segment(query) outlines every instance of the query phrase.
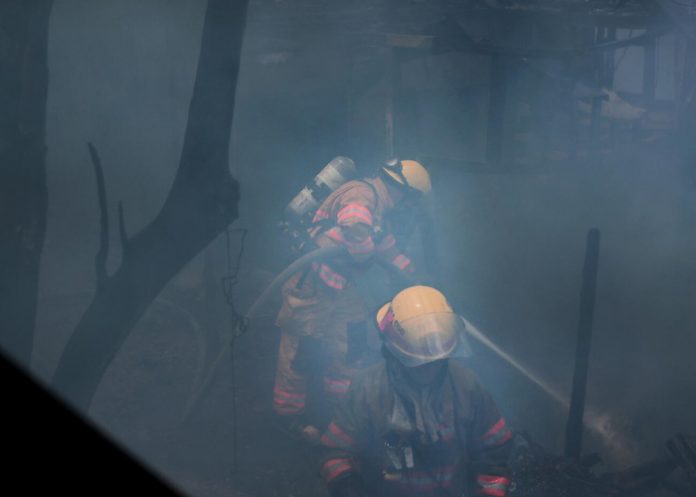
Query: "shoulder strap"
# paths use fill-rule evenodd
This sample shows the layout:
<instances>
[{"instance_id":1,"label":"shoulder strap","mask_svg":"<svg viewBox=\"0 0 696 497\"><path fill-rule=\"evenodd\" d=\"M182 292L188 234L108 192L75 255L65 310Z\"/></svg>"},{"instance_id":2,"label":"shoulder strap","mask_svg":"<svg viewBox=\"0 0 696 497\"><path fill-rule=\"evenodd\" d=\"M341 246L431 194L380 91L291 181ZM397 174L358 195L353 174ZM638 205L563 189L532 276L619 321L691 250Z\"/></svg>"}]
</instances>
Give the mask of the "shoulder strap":
<instances>
[{"instance_id":1,"label":"shoulder strap","mask_svg":"<svg viewBox=\"0 0 696 497\"><path fill-rule=\"evenodd\" d=\"M374 185L363 179L364 180L358 180L358 181L367 185L373 192L375 196L375 202L376 204L375 206L376 208L380 201L380 197L378 192Z\"/></svg>"}]
</instances>

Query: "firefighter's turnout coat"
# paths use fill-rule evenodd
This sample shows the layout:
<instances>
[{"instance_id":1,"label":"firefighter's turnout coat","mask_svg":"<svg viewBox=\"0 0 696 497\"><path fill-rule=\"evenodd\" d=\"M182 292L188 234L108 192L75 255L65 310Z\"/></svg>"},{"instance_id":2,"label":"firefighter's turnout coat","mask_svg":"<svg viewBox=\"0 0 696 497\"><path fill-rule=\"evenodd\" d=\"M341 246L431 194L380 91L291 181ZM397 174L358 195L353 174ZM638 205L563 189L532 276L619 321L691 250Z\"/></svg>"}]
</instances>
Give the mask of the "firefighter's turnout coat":
<instances>
[{"instance_id":1,"label":"firefighter's turnout coat","mask_svg":"<svg viewBox=\"0 0 696 497\"><path fill-rule=\"evenodd\" d=\"M321 355L324 387L326 394L337 399L344 397L349 386L352 370L346 362L347 344L347 330L351 323L365 322L367 316L364 302L356 288L350 283L349 272L359 265L360 258L380 257L404 272L412 272L413 265L410 259L400 252L395 239L385 225L385 214L395 207L382 180L375 178L362 181L349 181L330 194L316 212L309 234L318 246L343 245L351 255L336 261L314 263L311 268L290 278L283 288L283 304L276 321L281 330L281 338L273 400L275 412L282 415L301 414L306 407L308 369L297 364L298 352L309 336L322 344L321 352L314 352ZM313 368L312 373L317 374L317 369Z\"/></svg>"},{"instance_id":2,"label":"firefighter's turnout coat","mask_svg":"<svg viewBox=\"0 0 696 497\"><path fill-rule=\"evenodd\" d=\"M346 400L337 409L335 417L321 438L321 474L329 486L352 473L358 475L371 496L454 496L485 495L498 497L505 496L509 482L505 468L512 434L490 395L481 385L473 373L456 360L449 360L435 400L436 436L424 437L415 427L413 406L405 408L412 423L404 423L395 407L399 395L394 387L386 365L382 363L359 374L353 382Z\"/></svg>"}]
</instances>

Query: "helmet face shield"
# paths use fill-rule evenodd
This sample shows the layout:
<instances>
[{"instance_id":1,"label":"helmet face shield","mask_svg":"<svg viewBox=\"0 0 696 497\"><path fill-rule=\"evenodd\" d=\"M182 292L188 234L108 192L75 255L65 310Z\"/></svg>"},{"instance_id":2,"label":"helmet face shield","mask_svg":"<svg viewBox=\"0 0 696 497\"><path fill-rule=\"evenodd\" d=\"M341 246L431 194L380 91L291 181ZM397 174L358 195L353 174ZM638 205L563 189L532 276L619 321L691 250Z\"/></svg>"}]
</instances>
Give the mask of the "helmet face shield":
<instances>
[{"instance_id":1,"label":"helmet face shield","mask_svg":"<svg viewBox=\"0 0 696 497\"><path fill-rule=\"evenodd\" d=\"M380 324L380 328L383 332L386 346L402 364L408 367L415 367L441 359L456 357L463 357L471 355L465 336L465 325L461 318L453 312L433 312L412 317L403 321L397 321L393 319L393 313L388 312Z\"/></svg>"}]
</instances>

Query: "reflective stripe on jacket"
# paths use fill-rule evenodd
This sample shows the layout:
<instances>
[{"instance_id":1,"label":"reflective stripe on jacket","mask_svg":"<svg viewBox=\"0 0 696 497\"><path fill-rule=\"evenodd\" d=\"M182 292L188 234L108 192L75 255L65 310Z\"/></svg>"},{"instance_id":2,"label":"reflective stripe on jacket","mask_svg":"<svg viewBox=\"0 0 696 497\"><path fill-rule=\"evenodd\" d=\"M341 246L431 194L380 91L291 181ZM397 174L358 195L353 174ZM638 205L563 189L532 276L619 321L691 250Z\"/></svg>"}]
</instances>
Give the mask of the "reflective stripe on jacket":
<instances>
[{"instance_id":1,"label":"reflective stripe on jacket","mask_svg":"<svg viewBox=\"0 0 696 497\"><path fill-rule=\"evenodd\" d=\"M335 417L321 439L322 460L321 473L327 483L349 472L357 473L375 495L404 496L460 495L473 490L478 494L499 497L505 495L509 482L505 469L512 434L489 393L482 387L475 375L458 361L449 360L443 387L439 440L435 443L394 449L389 418L392 412L394 391L390 385L385 365L381 364L369 369L355 379L343 404L338 407Z\"/></svg>"}]
</instances>

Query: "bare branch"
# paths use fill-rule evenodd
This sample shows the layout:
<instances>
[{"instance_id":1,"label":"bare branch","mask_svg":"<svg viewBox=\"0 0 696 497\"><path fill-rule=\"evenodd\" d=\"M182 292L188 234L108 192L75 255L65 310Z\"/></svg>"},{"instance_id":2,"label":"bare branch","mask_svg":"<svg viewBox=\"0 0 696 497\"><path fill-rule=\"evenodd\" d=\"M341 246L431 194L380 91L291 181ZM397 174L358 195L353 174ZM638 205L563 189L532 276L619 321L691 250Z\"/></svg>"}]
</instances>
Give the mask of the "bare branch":
<instances>
[{"instance_id":1,"label":"bare branch","mask_svg":"<svg viewBox=\"0 0 696 497\"><path fill-rule=\"evenodd\" d=\"M209 0L203 28L198 66L179 165L173 185L160 211L151 223L127 240L125 257L87 308L64 349L53 376L52 385L81 412L87 410L106 370L135 325L169 280L189 261L203 249L238 216L239 185L230 174L228 164L229 148L236 89L248 0ZM125 239L125 225L121 207L120 222L121 238Z\"/></svg>"},{"instance_id":2,"label":"bare branch","mask_svg":"<svg viewBox=\"0 0 696 497\"><path fill-rule=\"evenodd\" d=\"M88 147L94 168L97 186L98 199L100 211L100 246L95 258L95 262L97 285L97 292L102 290L108 277L106 269L106 264L109 248L109 230L108 207L103 169L101 163L100 158L95 146L89 141Z\"/></svg>"}]
</instances>

